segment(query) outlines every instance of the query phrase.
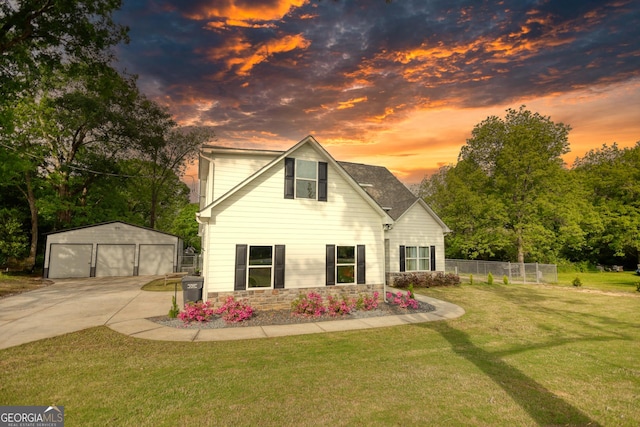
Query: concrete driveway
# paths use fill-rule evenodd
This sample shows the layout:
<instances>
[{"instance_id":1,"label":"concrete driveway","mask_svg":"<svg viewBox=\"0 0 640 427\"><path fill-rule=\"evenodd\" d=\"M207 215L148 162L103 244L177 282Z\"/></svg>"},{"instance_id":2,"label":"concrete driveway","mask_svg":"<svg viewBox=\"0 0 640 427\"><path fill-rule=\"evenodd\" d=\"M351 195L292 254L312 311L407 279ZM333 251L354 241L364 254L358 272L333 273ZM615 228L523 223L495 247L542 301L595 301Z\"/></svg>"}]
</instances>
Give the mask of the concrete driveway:
<instances>
[{"instance_id":1,"label":"concrete driveway","mask_svg":"<svg viewBox=\"0 0 640 427\"><path fill-rule=\"evenodd\" d=\"M123 321L162 315L170 311L172 292L148 292L140 290L142 286L155 278L165 276L139 276L135 277L120 277L60 279L50 286L21 294L0 299L0 349L93 327ZM178 304L182 307L182 291L178 285Z\"/></svg>"}]
</instances>

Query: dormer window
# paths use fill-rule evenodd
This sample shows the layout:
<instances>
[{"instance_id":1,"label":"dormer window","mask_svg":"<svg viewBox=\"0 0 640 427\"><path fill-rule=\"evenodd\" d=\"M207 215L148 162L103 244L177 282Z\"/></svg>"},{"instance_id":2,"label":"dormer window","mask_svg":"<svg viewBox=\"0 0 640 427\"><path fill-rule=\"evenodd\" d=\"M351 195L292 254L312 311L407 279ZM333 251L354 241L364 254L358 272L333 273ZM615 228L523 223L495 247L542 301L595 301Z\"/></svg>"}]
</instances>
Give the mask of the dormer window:
<instances>
[{"instance_id":1,"label":"dormer window","mask_svg":"<svg viewBox=\"0 0 640 427\"><path fill-rule=\"evenodd\" d=\"M285 181L284 196L288 199L306 199L322 201L327 201L327 182L328 164L325 162L319 162L308 160L289 158L285 158Z\"/></svg>"},{"instance_id":2,"label":"dormer window","mask_svg":"<svg viewBox=\"0 0 640 427\"><path fill-rule=\"evenodd\" d=\"M316 200L317 198L317 183L318 163L314 161L296 159L295 182L295 192L296 198L304 198Z\"/></svg>"}]
</instances>

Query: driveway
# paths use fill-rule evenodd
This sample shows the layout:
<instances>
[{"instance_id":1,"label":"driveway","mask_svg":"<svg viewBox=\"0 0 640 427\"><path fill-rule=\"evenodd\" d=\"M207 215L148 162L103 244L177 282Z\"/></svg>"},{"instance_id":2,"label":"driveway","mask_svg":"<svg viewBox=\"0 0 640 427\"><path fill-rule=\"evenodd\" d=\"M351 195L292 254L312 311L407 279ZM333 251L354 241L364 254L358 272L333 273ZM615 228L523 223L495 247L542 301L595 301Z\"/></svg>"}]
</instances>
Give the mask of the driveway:
<instances>
[{"instance_id":1,"label":"driveway","mask_svg":"<svg viewBox=\"0 0 640 427\"><path fill-rule=\"evenodd\" d=\"M139 276L135 277L120 277L60 279L50 286L21 294L0 299L0 349L35 341L110 323L162 315L169 311L173 294L168 292L148 292L140 290L142 286L155 278L165 276ZM182 305L182 291L178 288L178 305Z\"/></svg>"}]
</instances>

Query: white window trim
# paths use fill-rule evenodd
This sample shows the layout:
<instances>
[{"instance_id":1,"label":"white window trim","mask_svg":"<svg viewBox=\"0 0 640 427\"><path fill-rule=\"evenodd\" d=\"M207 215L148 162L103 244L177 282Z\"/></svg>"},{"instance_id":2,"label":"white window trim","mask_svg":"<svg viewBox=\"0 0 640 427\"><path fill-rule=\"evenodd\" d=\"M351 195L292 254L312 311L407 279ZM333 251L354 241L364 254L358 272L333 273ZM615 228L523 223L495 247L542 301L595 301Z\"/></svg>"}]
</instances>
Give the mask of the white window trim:
<instances>
[{"instance_id":1,"label":"white window trim","mask_svg":"<svg viewBox=\"0 0 640 427\"><path fill-rule=\"evenodd\" d=\"M336 285L352 285L357 283L357 264L357 245L345 244L341 245L335 245L335 281ZM349 247L353 248L354 254L354 259L353 263L344 263L340 264L338 261L338 247ZM353 282L339 282L338 279L339 275L338 274L338 268L345 266L353 266Z\"/></svg>"},{"instance_id":2,"label":"white window trim","mask_svg":"<svg viewBox=\"0 0 640 427\"><path fill-rule=\"evenodd\" d=\"M419 272L426 271L431 271L430 267L431 263L430 246L405 246L405 271L409 272L410 271L415 271ZM429 268L425 270L422 270L419 268L420 264L420 260L428 260L427 265ZM408 257L409 248L416 248L416 257ZM416 269L412 270L408 268L409 260L415 260L416 265ZM429 256L425 257L420 257L420 248L426 249Z\"/></svg>"},{"instance_id":3,"label":"white window trim","mask_svg":"<svg viewBox=\"0 0 640 427\"><path fill-rule=\"evenodd\" d=\"M314 160L309 160L301 158L295 158L294 179L294 198L300 200L318 200L319 172L319 165L318 161ZM314 183L315 189L314 193L315 197L314 198L306 197L298 197L298 180L306 181L310 181ZM298 162L300 161L309 162L315 163L315 178L298 177L298 173L300 169Z\"/></svg>"},{"instance_id":4,"label":"white window trim","mask_svg":"<svg viewBox=\"0 0 640 427\"><path fill-rule=\"evenodd\" d=\"M259 244L254 245L247 245L247 260L246 283L246 290L257 289L273 289L274 285L275 259L275 246L266 244L263 245ZM249 282L250 280L250 269L256 269L259 268L271 268L270 277L270 286L251 287ZM251 255L251 247L271 247L271 265L250 265Z\"/></svg>"}]
</instances>

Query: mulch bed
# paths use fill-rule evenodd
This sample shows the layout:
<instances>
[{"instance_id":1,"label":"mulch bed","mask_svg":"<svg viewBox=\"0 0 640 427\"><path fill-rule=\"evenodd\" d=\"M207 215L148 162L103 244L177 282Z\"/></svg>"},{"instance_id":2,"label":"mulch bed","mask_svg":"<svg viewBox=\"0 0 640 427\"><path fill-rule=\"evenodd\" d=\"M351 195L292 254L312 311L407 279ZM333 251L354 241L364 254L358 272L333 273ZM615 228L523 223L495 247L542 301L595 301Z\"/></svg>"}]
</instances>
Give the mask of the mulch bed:
<instances>
[{"instance_id":1,"label":"mulch bed","mask_svg":"<svg viewBox=\"0 0 640 427\"><path fill-rule=\"evenodd\" d=\"M217 317L207 322L193 322L190 324L185 324L181 319L172 319L167 316L154 317L147 319L157 323L166 326L184 329L214 329L240 327L261 326L295 324L339 320L355 319L395 315L418 313L424 313L434 311L436 307L424 302L419 302L419 307L416 309L404 309L399 306L382 302L379 304L377 309L366 311L359 310L346 315L335 317L325 315L318 317L301 317L292 315L290 310L274 310L262 311L256 310L252 318L238 323L227 323L221 318Z\"/></svg>"}]
</instances>

